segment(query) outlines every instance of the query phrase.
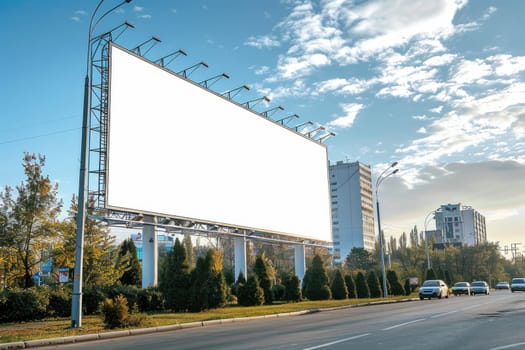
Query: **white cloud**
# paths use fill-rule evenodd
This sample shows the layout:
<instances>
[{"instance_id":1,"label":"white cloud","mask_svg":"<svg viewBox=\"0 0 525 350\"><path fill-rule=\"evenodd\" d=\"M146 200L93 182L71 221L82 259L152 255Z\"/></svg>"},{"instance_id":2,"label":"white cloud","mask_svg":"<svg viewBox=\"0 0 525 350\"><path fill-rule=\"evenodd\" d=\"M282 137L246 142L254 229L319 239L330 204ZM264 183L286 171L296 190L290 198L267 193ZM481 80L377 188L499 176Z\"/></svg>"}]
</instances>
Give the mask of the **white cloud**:
<instances>
[{"instance_id":1,"label":"white cloud","mask_svg":"<svg viewBox=\"0 0 525 350\"><path fill-rule=\"evenodd\" d=\"M417 132L418 133L422 134L426 134L427 132L426 128L422 127L418 129Z\"/></svg>"},{"instance_id":2,"label":"white cloud","mask_svg":"<svg viewBox=\"0 0 525 350\"><path fill-rule=\"evenodd\" d=\"M442 109L443 111L443 107L442 105L437 107L436 107L429 110L430 112L435 113L439 113L437 114L441 113Z\"/></svg>"},{"instance_id":3,"label":"white cloud","mask_svg":"<svg viewBox=\"0 0 525 350\"><path fill-rule=\"evenodd\" d=\"M478 81L482 78L489 76L491 74L492 70L489 64L480 59L477 59L473 61L468 60L464 60L460 63L459 63L455 69L455 72L452 78L454 81L460 84L470 84L474 83Z\"/></svg>"},{"instance_id":4,"label":"white cloud","mask_svg":"<svg viewBox=\"0 0 525 350\"><path fill-rule=\"evenodd\" d=\"M328 126L339 128L348 128L352 126L358 113L365 105L354 103L349 104L342 104L341 107L343 109L344 115L340 116L328 123Z\"/></svg>"},{"instance_id":5,"label":"white cloud","mask_svg":"<svg viewBox=\"0 0 525 350\"><path fill-rule=\"evenodd\" d=\"M142 12L144 9L144 7L138 6L134 6L133 9L134 12Z\"/></svg>"},{"instance_id":6,"label":"white cloud","mask_svg":"<svg viewBox=\"0 0 525 350\"><path fill-rule=\"evenodd\" d=\"M249 37L247 41L243 45L250 46L251 46L259 49L276 47L280 46L280 42L271 37L267 35L263 36L259 36L257 37L253 36Z\"/></svg>"}]
</instances>

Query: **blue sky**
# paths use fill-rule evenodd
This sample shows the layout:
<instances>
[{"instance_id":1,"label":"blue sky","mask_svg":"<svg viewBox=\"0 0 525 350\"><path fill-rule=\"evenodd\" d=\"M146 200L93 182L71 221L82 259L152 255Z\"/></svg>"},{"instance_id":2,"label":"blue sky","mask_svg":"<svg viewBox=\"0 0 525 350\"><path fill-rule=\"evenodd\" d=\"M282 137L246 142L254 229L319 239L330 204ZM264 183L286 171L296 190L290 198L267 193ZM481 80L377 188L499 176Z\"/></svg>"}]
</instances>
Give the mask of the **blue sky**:
<instances>
[{"instance_id":1,"label":"blue sky","mask_svg":"<svg viewBox=\"0 0 525 350\"><path fill-rule=\"evenodd\" d=\"M486 216L489 241L499 241L502 246L525 241L525 61L523 41L525 2L509 0L477 1L378 0L364 1L333 0L313 1L201 1L135 0L100 22L99 30L107 30L127 20L137 26L118 39L120 45L131 48L154 35L163 40L145 56L154 60L182 47L189 54L173 62L171 67L175 72L202 60L209 64L209 69L197 69L190 77L196 82L226 71L232 78L219 80L212 88L221 92L246 83L253 89L236 98L242 102L265 94L273 98L269 106L257 105L259 110L282 104L286 111L271 116L276 119L292 113L326 126L338 135L326 141L331 161L357 160L370 165L376 174L394 161L399 161L400 172L383 183L380 191L383 227L387 235L398 236L416 224L422 230L424 217L442 204L459 202L473 207ZM47 158L46 173L59 184L60 194L67 206L72 195L77 192L83 84L85 70L88 21L98 1L55 1L0 1L1 40L3 47L0 57L0 165L0 187L17 185L24 178L21 166L23 151L45 154ZM119 1L105 0L106 10Z\"/></svg>"}]
</instances>

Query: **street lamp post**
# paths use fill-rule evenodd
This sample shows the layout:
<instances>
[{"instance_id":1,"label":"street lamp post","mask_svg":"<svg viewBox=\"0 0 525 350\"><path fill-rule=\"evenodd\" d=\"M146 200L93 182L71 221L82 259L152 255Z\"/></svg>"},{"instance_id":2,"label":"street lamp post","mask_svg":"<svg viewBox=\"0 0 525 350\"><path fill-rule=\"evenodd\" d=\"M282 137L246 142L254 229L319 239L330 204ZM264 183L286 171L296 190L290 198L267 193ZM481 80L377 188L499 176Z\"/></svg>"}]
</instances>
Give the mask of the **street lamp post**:
<instances>
[{"instance_id":1,"label":"street lamp post","mask_svg":"<svg viewBox=\"0 0 525 350\"><path fill-rule=\"evenodd\" d=\"M125 0L104 13L94 24L93 22L96 15L104 0L100 0L91 17L89 26L86 71L84 91L82 129L81 152L81 159L80 163L77 218L75 262L72 299L71 324L71 328L78 328L82 326L82 315L81 311L82 305L82 282L84 233L86 214L87 174L89 151L89 121L91 98L91 79L90 70L92 59L91 47L92 43L92 35L98 23L107 15L119 7L127 3L131 2L131 0Z\"/></svg>"},{"instance_id":2,"label":"street lamp post","mask_svg":"<svg viewBox=\"0 0 525 350\"><path fill-rule=\"evenodd\" d=\"M400 169L396 169L388 173L387 171L395 167L399 162L394 162L386 169L380 174L376 181L375 192L376 190L376 205L378 226L379 234L380 252L381 264L381 268L383 287L383 294L384 298L388 297L387 283L386 278L385 267L384 248L383 237L381 227L380 216L380 212L378 192L379 187L383 180L392 175L396 174Z\"/></svg>"},{"instance_id":3,"label":"street lamp post","mask_svg":"<svg viewBox=\"0 0 525 350\"><path fill-rule=\"evenodd\" d=\"M431 266L431 264L429 254L429 248L428 241L427 228L428 220L431 216L431 215L435 214L436 210L432 210L426 217L424 222L425 242L426 254L427 266L427 270L430 270Z\"/></svg>"}]
</instances>

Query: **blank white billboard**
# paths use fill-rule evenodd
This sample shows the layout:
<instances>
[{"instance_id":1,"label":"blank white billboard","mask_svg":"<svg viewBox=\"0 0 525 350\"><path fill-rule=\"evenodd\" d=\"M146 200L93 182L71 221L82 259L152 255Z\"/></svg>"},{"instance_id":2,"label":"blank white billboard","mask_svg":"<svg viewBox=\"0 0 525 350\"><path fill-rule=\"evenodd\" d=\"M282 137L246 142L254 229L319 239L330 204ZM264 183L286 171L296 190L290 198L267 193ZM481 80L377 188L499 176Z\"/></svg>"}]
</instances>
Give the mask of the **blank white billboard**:
<instances>
[{"instance_id":1,"label":"blank white billboard","mask_svg":"<svg viewBox=\"0 0 525 350\"><path fill-rule=\"evenodd\" d=\"M106 207L113 209L190 219L265 232L331 241L331 224L327 152L326 147L280 125L151 63L117 46L112 45L110 55L109 137L106 185Z\"/></svg>"}]
</instances>

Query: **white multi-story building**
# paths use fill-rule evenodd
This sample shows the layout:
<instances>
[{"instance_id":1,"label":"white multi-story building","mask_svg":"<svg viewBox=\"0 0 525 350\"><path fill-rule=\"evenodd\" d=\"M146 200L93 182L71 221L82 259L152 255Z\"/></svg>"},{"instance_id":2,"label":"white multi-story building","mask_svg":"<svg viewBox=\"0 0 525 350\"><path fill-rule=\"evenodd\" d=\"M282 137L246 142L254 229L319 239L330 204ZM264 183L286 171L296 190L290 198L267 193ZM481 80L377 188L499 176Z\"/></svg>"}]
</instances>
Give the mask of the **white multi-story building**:
<instances>
[{"instance_id":1,"label":"white multi-story building","mask_svg":"<svg viewBox=\"0 0 525 350\"><path fill-rule=\"evenodd\" d=\"M369 251L373 250L375 246L374 223L374 210L372 188L371 167L358 162L347 162L339 161L335 164L330 166L330 179L332 218L332 226L334 250L334 262L341 262L347 257L353 247L363 248Z\"/></svg>"},{"instance_id":2,"label":"white multi-story building","mask_svg":"<svg viewBox=\"0 0 525 350\"><path fill-rule=\"evenodd\" d=\"M436 243L447 243L464 244L471 246L486 242L487 240L485 217L470 206L463 206L459 203L453 204L442 205L435 213L436 232L441 234L434 235Z\"/></svg>"}]
</instances>

